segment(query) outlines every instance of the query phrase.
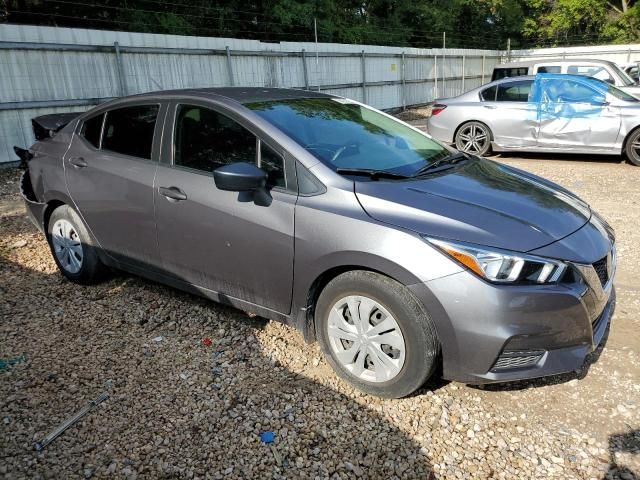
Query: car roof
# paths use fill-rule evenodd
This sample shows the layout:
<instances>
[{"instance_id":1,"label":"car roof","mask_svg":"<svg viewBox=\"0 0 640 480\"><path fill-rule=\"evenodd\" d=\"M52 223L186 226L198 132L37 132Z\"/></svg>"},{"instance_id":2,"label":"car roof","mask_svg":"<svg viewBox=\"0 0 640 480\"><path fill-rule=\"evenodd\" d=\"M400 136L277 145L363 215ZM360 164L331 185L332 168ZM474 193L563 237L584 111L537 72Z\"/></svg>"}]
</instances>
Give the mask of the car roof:
<instances>
[{"instance_id":1,"label":"car roof","mask_svg":"<svg viewBox=\"0 0 640 480\"><path fill-rule=\"evenodd\" d=\"M556 63L560 62L565 63L574 63L585 62L601 64L605 64L610 66L615 65L614 62L599 59L579 58L568 58L556 57L554 58L541 58L533 60L510 62L496 65L494 68L511 68L527 66L531 66L542 63Z\"/></svg>"},{"instance_id":2,"label":"car roof","mask_svg":"<svg viewBox=\"0 0 640 480\"><path fill-rule=\"evenodd\" d=\"M243 104L248 103L270 101L310 98L335 98L335 96L318 92L307 90L283 88L247 87L219 87L217 88L200 88L165 90L145 93L121 98L126 99L135 98L144 99L183 96L220 99L220 97Z\"/></svg>"}]
</instances>

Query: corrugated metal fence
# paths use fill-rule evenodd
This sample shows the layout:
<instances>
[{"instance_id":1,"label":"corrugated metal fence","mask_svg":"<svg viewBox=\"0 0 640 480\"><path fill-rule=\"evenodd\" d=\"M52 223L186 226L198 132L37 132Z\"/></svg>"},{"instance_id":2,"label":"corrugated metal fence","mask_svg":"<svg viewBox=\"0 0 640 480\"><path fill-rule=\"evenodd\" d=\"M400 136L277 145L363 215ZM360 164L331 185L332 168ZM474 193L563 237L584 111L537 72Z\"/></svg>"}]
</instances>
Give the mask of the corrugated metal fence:
<instances>
[{"instance_id":1,"label":"corrugated metal fence","mask_svg":"<svg viewBox=\"0 0 640 480\"><path fill-rule=\"evenodd\" d=\"M163 35L0 24L0 162L16 161L12 145L28 146L33 142L30 119L47 113L81 111L112 97L164 89L226 86L268 86L318 90L363 101L378 108L389 109L427 103L435 98L455 95L480 85L490 77L493 66L501 60L502 52L489 50L429 49L285 42L267 43L251 40Z\"/></svg>"},{"instance_id":2,"label":"corrugated metal fence","mask_svg":"<svg viewBox=\"0 0 640 480\"><path fill-rule=\"evenodd\" d=\"M29 146L34 142L29 119L48 113L82 111L113 97L164 89L227 86L268 86L318 90L362 101L381 109L392 109L427 103L435 99L459 94L489 81L495 64L511 59L583 56L625 62L640 60L640 45L624 45L512 51L509 56L505 51L473 49L423 49L375 46L286 42L275 43L225 38L196 37L0 24L0 163L13 162L16 158L12 150L12 145Z\"/></svg>"}]
</instances>

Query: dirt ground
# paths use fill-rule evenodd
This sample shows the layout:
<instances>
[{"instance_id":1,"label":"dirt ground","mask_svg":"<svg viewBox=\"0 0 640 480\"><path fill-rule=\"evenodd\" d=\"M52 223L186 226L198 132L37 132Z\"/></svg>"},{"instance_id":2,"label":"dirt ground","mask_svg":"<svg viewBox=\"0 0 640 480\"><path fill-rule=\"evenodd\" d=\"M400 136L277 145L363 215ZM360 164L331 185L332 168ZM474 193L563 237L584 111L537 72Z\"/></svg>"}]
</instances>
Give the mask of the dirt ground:
<instances>
[{"instance_id":1,"label":"dirt ground","mask_svg":"<svg viewBox=\"0 0 640 480\"><path fill-rule=\"evenodd\" d=\"M410 398L390 401L364 396L337 379L323 359L318 345L306 345L298 332L275 322L248 318L245 314L135 277L119 273L98 286L80 287L63 280L56 270L44 239L28 221L18 196L16 171L0 170L0 360L16 360L15 365L0 364L0 474L10 478L83 478L112 476L116 478L446 478L638 478L640 474L640 187L640 168L621 162L618 158L524 155L492 159L544 176L579 194L616 229L618 246L617 307L607 339L580 372L533 381L478 387L434 380ZM33 443L102 390L110 386L110 398L39 454L33 450ZM275 441L271 446L260 442L260 432L274 431Z\"/></svg>"}]
</instances>

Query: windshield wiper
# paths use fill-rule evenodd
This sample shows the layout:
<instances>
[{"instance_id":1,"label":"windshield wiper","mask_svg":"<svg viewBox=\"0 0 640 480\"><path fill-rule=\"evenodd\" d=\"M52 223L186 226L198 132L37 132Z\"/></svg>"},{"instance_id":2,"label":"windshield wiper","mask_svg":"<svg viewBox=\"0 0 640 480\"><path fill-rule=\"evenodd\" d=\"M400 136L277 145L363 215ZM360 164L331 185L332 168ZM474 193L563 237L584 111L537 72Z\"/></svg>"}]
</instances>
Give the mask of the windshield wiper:
<instances>
[{"instance_id":1,"label":"windshield wiper","mask_svg":"<svg viewBox=\"0 0 640 480\"><path fill-rule=\"evenodd\" d=\"M448 167L457 163L465 161L471 159L466 153L462 152L457 152L447 156L434 161L424 166L417 171L412 177L418 177L431 172L439 171L442 167L446 166Z\"/></svg>"},{"instance_id":2,"label":"windshield wiper","mask_svg":"<svg viewBox=\"0 0 640 480\"><path fill-rule=\"evenodd\" d=\"M381 178L396 179L401 179L412 178L409 176L392 172L384 170L365 169L353 168L337 168L336 172L343 175L366 176L370 177L373 181Z\"/></svg>"}]
</instances>

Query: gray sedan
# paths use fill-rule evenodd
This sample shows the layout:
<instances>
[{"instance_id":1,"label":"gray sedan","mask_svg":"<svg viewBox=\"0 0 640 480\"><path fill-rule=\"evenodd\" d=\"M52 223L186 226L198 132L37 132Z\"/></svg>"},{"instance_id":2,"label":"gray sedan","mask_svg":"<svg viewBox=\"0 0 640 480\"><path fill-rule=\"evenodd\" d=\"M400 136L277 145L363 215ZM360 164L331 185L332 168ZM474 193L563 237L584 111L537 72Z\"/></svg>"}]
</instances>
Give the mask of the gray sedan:
<instances>
[{"instance_id":1,"label":"gray sedan","mask_svg":"<svg viewBox=\"0 0 640 480\"><path fill-rule=\"evenodd\" d=\"M428 121L428 132L435 138L446 143L454 144L458 150L483 155L490 151L549 152L625 155L633 165L640 165L640 100L607 83L589 77L555 74L539 74L534 77L507 78L490 83L453 98L438 100Z\"/></svg>"},{"instance_id":2,"label":"gray sedan","mask_svg":"<svg viewBox=\"0 0 640 480\"><path fill-rule=\"evenodd\" d=\"M158 92L115 100L78 116L35 118L41 140L28 150L15 149L29 165L22 181L22 193L33 221L47 237L53 257L64 277L83 285L101 280L111 267L124 270L297 327L309 341L318 339L328 361L339 375L367 393L388 397L404 396L419 388L442 365L443 377L471 383L497 382L548 375L577 369L603 338L614 307L615 240L611 228L575 195L539 177L480 158L453 151L423 133L379 111L347 99L307 91L233 88Z\"/></svg>"}]
</instances>

